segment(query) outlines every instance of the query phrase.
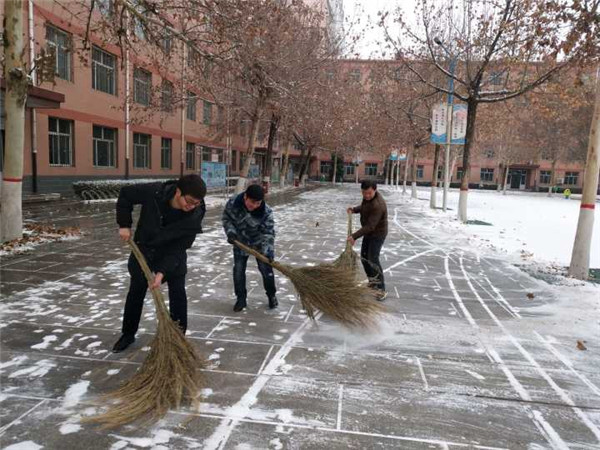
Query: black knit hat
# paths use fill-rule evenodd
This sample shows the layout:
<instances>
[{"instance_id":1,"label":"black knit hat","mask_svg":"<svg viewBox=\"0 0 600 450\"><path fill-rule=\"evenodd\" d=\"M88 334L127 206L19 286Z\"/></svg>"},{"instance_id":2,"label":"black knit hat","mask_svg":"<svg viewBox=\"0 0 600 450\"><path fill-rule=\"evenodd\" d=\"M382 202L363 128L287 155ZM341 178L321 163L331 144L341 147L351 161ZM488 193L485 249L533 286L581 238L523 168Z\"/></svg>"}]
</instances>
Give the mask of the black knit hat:
<instances>
[{"instance_id":1,"label":"black knit hat","mask_svg":"<svg viewBox=\"0 0 600 450\"><path fill-rule=\"evenodd\" d=\"M264 192L261 186L257 184L249 185L245 192L246 196L251 199L257 201L262 201L264 198Z\"/></svg>"}]
</instances>

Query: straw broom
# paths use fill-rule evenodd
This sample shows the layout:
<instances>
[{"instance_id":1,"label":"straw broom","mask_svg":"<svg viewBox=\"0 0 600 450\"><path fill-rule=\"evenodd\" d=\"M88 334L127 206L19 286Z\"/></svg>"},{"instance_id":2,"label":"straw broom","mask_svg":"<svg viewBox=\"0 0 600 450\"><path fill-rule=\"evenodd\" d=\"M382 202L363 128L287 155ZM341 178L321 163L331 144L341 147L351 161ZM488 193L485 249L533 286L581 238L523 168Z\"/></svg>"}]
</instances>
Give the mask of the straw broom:
<instances>
[{"instance_id":1,"label":"straw broom","mask_svg":"<svg viewBox=\"0 0 600 450\"><path fill-rule=\"evenodd\" d=\"M157 313L158 324L156 334L151 344L151 350L142 365L133 377L116 390L103 397L108 400L116 400L105 413L84 419L83 422L103 423L103 428L112 428L141 419L146 424L150 424L161 418L171 409L178 409L184 400L189 400L196 409L199 405L199 394L202 380L200 370L203 363L176 323L171 319L159 287L151 290ZM135 243L131 239L128 242L150 285L153 281L153 277L144 257Z\"/></svg>"},{"instance_id":2,"label":"straw broom","mask_svg":"<svg viewBox=\"0 0 600 450\"><path fill-rule=\"evenodd\" d=\"M310 267L296 268L273 261L257 251L236 240L234 242L236 246L277 270L290 279L309 318L314 320L316 309L332 319L350 327L372 329L377 327L379 315L385 312L385 307L376 300L378 293L369 287L357 283L353 272L330 264L323 264Z\"/></svg>"},{"instance_id":3,"label":"straw broom","mask_svg":"<svg viewBox=\"0 0 600 450\"><path fill-rule=\"evenodd\" d=\"M354 252L353 245L348 241L346 241L346 245L344 251L340 255L333 263L333 265L339 267L352 273L356 276L358 267L358 259L359 257L355 251ZM352 236L352 214L348 212L348 236Z\"/></svg>"}]
</instances>

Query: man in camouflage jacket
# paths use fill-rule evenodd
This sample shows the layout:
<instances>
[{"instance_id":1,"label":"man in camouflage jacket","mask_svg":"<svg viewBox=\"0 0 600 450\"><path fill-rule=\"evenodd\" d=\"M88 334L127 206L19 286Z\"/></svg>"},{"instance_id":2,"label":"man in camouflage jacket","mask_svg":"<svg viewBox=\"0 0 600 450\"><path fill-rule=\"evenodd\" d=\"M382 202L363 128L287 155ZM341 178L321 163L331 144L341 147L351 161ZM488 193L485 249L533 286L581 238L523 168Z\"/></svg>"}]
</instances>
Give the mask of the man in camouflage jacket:
<instances>
[{"instance_id":1,"label":"man in camouflage jacket","mask_svg":"<svg viewBox=\"0 0 600 450\"><path fill-rule=\"evenodd\" d=\"M271 260L274 260L274 247L275 235L273 213L271 209L264 201L264 193L260 185L250 185L245 192L231 198L226 205L222 217L222 222L229 243L234 244L234 267L233 272L234 288L237 299L233 309L236 313L247 307L246 272L248 254L235 246L234 241L238 241L257 250ZM263 279L263 283L269 303L269 308L274 310L278 305L273 268L269 265L257 259L258 267Z\"/></svg>"}]
</instances>

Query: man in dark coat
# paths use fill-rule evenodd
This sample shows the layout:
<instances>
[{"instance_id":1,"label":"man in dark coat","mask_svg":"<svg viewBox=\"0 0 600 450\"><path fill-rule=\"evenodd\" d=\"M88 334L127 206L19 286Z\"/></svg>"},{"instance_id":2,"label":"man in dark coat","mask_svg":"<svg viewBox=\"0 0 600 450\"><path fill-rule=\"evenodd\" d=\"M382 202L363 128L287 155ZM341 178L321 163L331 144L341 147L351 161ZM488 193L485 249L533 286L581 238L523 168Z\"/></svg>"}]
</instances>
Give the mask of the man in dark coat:
<instances>
[{"instance_id":1,"label":"man in dark coat","mask_svg":"<svg viewBox=\"0 0 600 450\"><path fill-rule=\"evenodd\" d=\"M274 247L275 235L273 213L271 209L264 201L264 193L262 187L258 185L250 185L245 192L231 198L226 205L222 217L222 222L229 243L234 244L234 267L233 272L234 288L237 299L233 309L236 313L247 307L246 272L248 254L235 246L234 241L238 241L257 250L270 259L274 260ZM263 283L269 303L269 308L274 310L278 305L273 267L257 259L258 267L263 279Z\"/></svg>"},{"instance_id":2,"label":"man in dark coat","mask_svg":"<svg viewBox=\"0 0 600 450\"><path fill-rule=\"evenodd\" d=\"M206 193L206 184L196 173L181 177L178 181L172 181L125 186L121 189L117 203L116 214L120 238L126 242L131 238L132 214L134 205L141 205L141 210L135 233L134 240L146 258L150 268L155 274L151 288L159 287L164 281L168 284L169 296L169 307L171 318L176 321L184 334L187 327L187 299L185 287L185 276L187 272L187 249L191 247L197 235L203 231L201 225L206 210L204 200ZM113 352L121 352L134 342L140 320L148 283L133 253L129 256L128 267L131 279L124 310L122 334L113 347Z\"/></svg>"},{"instance_id":3,"label":"man in dark coat","mask_svg":"<svg viewBox=\"0 0 600 450\"><path fill-rule=\"evenodd\" d=\"M361 249L361 258L365 272L369 278L371 286L380 291L379 299L382 300L386 297L384 277L379 257L380 252L388 232L387 213L387 208L386 203L382 196L377 190L377 183L373 180L363 180L361 184L361 188L363 199L361 205L354 207L348 207L347 213L360 213L361 228L347 238L353 245L358 238L363 237Z\"/></svg>"}]
</instances>

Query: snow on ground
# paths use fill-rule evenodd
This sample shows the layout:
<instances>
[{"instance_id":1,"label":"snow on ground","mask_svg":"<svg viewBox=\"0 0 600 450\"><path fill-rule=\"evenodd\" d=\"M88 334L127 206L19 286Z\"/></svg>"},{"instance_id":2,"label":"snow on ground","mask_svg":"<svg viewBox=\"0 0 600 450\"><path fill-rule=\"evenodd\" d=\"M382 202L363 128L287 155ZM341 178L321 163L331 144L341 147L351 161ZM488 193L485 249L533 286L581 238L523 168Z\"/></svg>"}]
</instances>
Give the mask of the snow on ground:
<instances>
[{"instance_id":1,"label":"snow on ground","mask_svg":"<svg viewBox=\"0 0 600 450\"><path fill-rule=\"evenodd\" d=\"M509 192L505 195L495 191L470 190L468 200L468 219L491 223L491 226L477 225L463 225L456 219L459 191L453 188L449 194L447 212L429 210L429 202L430 188L418 188L418 200L427 200L422 204L423 210L430 217L440 218L447 216L449 220L443 222L445 227L449 226L456 230L460 230L475 239L479 245L504 251L514 259L531 258L539 263L551 263L561 266L569 266L579 213L580 200L576 198L567 199L557 194L549 198L546 193L518 192ZM590 268L600 268L600 218L596 217L594 225L593 240L590 262ZM437 194L437 206L442 207L442 189ZM409 193L404 195L405 201L411 201Z\"/></svg>"}]
</instances>

